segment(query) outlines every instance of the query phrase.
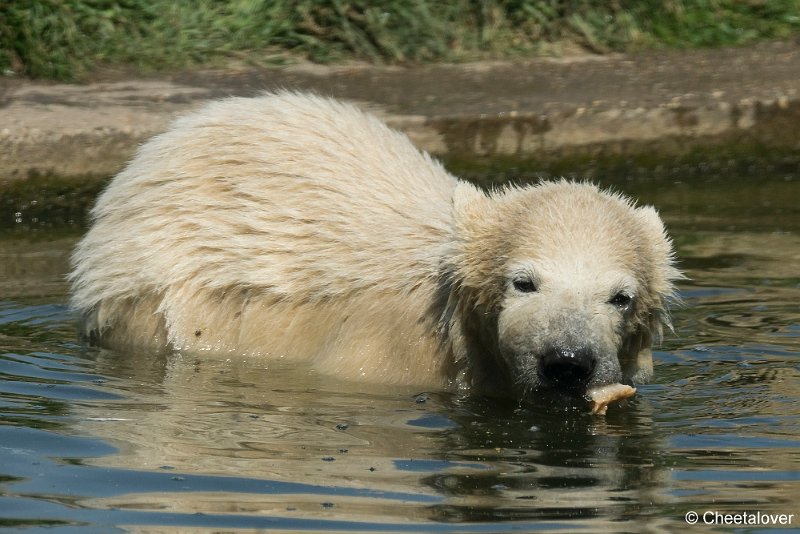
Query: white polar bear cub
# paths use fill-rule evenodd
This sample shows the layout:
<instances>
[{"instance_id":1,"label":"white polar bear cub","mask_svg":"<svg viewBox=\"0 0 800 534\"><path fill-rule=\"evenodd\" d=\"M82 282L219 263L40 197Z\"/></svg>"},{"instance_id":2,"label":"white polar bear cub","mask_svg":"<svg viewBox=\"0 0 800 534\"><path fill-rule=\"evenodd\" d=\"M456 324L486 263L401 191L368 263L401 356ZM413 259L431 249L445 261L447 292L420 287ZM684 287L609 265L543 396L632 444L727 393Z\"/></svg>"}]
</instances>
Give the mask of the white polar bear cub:
<instances>
[{"instance_id":1,"label":"white polar bear cub","mask_svg":"<svg viewBox=\"0 0 800 534\"><path fill-rule=\"evenodd\" d=\"M544 391L584 395L588 390L623 381L642 382L652 375L651 344L668 322L666 303L680 274L673 266L672 246L656 211L587 184L563 181L485 192L454 177L400 133L348 104L306 94L281 92L254 98L232 98L215 102L175 122L168 131L143 145L129 165L111 181L92 211L93 224L73 254L72 305L83 317L83 335L104 346L235 353L245 356L306 359L321 371L349 379L439 387L460 386L484 392L527 396Z\"/></svg>"}]
</instances>

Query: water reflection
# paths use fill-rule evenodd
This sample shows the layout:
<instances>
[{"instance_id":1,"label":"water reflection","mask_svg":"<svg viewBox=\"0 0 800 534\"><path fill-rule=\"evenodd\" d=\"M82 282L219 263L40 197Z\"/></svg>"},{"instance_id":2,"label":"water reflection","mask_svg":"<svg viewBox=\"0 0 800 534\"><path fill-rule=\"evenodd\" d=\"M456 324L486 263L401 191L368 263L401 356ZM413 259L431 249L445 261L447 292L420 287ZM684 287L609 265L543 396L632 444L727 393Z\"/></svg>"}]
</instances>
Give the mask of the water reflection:
<instances>
[{"instance_id":1,"label":"water reflection","mask_svg":"<svg viewBox=\"0 0 800 534\"><path fill-rule=\"evenodd\" d=\"M331 509L323 508L318 495L281 495L256 501L262 506L305 513L402 521L409 518L444 521L552 520L598 518L616 520L631 514L628 503L655 502L654 488L669 475L658 462L664 444L653 425L652 405L642 400L627 409L611 410L606 418L555 410L545 411L484 399L471 399L434 392L420 398L420 392L399 388L378 390L335 381L306 369L254 362L173 355L159 358L143 353L121 354L98 350L94 367L118 387L127 388L122 402L96 403L81 410L80 432L102 436L120 449L118 454L91 460L92 465L224 475L248 474L261 479L340 488L366 488L389 495L428 496L426 500L388 498L382 506L378 500L345 495L333 497ZM151 507L168 500L171 509L189 513L197 510L200 495L132 496L93 501L93 505ZM215 495L204 511L221 513L243 497Z\"/></svg>"}]
</instances>

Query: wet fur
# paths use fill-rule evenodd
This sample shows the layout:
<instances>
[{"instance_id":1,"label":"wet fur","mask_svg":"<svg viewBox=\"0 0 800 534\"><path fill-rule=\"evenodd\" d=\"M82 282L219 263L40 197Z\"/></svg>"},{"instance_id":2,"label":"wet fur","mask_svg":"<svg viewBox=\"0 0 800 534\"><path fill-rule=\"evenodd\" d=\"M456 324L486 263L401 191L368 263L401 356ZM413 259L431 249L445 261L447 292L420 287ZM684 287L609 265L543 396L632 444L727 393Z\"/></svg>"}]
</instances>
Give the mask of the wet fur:
<instances>
[{"instance_id":1,"label":"wet fur","mask_svg":"<svg viewBox=\"0 0 800 534\"><path fill-rule=\"evenodd\" d=\"M250 99L234 98L216 102L174 123L170 130L146 143L126 169L111 182L92 211L93 225L73 254L72 306L83 316L83 334L102 345L311 360L319 370L346 378L445 387L455 384L487 391L528 391L537 388L535 354L508 354L498 326L516 297L508 294L509 267L566 259L591 269L590 253L614 259L599 266L624 271L637 285L636 308L611 332L598 332L614 343L614 360L598 381L646 380L652 372L650 345L667 319L666 303L678 273L672 266L672 248L656 213L589 185L562 181L485 193L451 175L437 162L412 146L406 137L350 105L310 95L283 92ZM514 342L535 346L558 338L573 323L556 315L545 329L533 319Z\"/></svg>"}]
</instances>

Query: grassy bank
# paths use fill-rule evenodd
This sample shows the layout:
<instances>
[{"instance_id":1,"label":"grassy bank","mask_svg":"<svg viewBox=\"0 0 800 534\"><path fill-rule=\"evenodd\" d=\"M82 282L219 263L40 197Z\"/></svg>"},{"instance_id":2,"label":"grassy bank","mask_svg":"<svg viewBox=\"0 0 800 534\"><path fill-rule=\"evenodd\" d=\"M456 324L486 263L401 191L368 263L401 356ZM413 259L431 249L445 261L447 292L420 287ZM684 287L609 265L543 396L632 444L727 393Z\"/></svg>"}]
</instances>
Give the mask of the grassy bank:
<instances>
[{"instance_id":1,"label":"grassy bank","mask_svg":"<svg viewBox=\"0 0 800 534\"><path fill-rule=\"evenodd\" d=\"M357 1L337 0L14 0L0 3L0 73L57 79L77 79L90 73L96 66L131 66L148 71L223 64L232 61L264 65L296 58L330 62L354 59L385 63L471 60L482 58L509 58L557 52L566 45L600 53L662 47L700 47L744 44L765 39L784 38L800 32L800 0L614 0L456 0L444 3L433 0Z\"/></svg>"}]
</instances>

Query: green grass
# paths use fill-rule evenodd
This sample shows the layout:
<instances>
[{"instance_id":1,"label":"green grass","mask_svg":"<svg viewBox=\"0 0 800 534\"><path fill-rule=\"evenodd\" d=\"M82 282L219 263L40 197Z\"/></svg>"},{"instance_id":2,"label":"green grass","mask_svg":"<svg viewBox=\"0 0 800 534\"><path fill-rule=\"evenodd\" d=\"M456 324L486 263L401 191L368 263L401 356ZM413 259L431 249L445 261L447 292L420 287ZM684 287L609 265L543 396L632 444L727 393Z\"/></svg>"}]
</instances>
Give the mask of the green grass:
<instances>
[{"instance_id":1,"label":"green grass","mask_svg":"<svg viewBox=\"0 0 800 534\"><path fill-rule=\"evenodd\" d=\"M74 79L87 76L98 66L130 66L149 71L220 65L233 61L260 65L302 58L322 63L357 59L380 63L408 63L518 57L557 52L566 42L599 53L666 47L688 48L748 44L759 40L785 38L800 32L800 0L611 0L455 0L443 3L437 0L352 1L338 0L12 0L0 3L0 72L41 78Z\"/></svg>"}]
</instances>

